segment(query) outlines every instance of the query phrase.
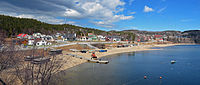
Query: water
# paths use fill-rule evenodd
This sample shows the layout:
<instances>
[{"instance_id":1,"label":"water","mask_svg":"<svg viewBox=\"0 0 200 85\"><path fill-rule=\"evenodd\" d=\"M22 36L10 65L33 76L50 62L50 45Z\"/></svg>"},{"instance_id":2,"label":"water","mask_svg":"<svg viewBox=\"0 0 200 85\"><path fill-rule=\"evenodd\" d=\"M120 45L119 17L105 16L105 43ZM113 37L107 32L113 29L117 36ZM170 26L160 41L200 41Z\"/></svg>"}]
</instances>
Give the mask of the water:
<instances>
[{"instance_id":1,"label":"water","mask_svg":"<svg viewBox=\"0 0 200 85\"><path fill-rule=\"evenodd\" d=\"M174 46L162 48L163 50L149 51L145 51L133 53L128 53L118 54L110 56L105 57L103 58L110 61L110 63L108 64L101 64L85 63L65 71L66 75L62 75L63 82L58 84L69 85L200 85L200 45L180 45L178 46ZM170 61L174 60L178 61L174 64L171 64ZM144 79L144 76L147 76L147 79ZM159 79L160 76L164 77L163 78Z\"/></svg>"}]
</instances>

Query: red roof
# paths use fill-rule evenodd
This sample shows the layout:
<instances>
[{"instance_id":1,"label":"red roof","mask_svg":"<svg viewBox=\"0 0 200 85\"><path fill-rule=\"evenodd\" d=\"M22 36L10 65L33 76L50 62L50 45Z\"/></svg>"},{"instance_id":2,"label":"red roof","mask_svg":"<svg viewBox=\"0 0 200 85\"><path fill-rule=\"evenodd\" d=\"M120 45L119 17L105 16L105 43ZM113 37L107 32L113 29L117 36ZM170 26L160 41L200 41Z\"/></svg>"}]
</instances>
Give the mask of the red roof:
<instances>
[{"instance_id":1,"label":"red roof","mask_svg":"<svg viewBox=\"0 0 200 85\"><path fill-rule=\"evenodd\" d=\"M29 34L20 34L16 36L20 37L24 37L28 35Z\"/></svg>"},{"instance_id":2,"label":"red roof","mask_svg":"<svg viewBox=\"0 0 200 85\"><path fill-rule=\"evenodd\" d=\"M24 37L28 34L25 34L21 37Z\"/></svg>"},{"instance_id":3,"label":"red roof","mask_svg":"<svg viewBox=\"0 0 200 85\"><path fill-rule=\"evenodd\" d=\"M20 35L16 35L18 36L22 36L22 34L18 34Z\"/></svg>"},{"instance_id":4,"label":"red roof","mask_svg":"<svg viewBox=\"0 0 200 85\"><path fill-rule=\"evenodd\" d=\"M88 33L88 35L93 35L93 33Z\"/></svg>"},{"instance_id":5,"label":"red roof","mask_svg":"<svg viewBox=\"0 0 200 85\"><path fill-rule=\"evenodd\" d=\"M155 35L156 38L162 37L162 35Z\"/></svg>"}]
</instances>

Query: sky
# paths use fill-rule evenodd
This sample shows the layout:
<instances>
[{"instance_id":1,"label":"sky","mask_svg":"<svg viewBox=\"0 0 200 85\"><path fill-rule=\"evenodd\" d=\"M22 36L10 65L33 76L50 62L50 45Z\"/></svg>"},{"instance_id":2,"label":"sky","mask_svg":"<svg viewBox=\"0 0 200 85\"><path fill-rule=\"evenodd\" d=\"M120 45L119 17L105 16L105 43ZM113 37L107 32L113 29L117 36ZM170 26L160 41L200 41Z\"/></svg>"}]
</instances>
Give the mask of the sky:
<instances>
[{"instance_id":1,"label":"sky","mask_svg":"<svg viewBox=\"0 0 200 85\"><path fill-rule=\"evenodd\" d=\"M0 14L12 16L22 18L31 18L36 19L40 21L52 24L71 24L84 27L94 28L107 31L111 30L115 30L119 31L124 30L140 30L153 31L176 30L180 31L189 30L200 30L200 0L0 0Z\"/></svg>"}]
</instances>

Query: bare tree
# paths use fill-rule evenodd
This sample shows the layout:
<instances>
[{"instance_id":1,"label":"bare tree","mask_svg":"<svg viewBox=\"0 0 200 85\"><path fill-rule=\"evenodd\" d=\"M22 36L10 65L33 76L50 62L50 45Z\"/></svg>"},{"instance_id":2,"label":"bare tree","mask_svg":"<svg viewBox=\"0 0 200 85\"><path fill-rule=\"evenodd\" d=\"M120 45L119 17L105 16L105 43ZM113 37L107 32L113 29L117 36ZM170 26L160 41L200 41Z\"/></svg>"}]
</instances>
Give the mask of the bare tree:
<instances>
[{"instance_id":1,"label":"bare tree","mask_svg":"<svg viewBox=\"0 0 200 85\"><path fill-rule=\"evenodd\" d=\"M32 52L30 56L31 56L31 60L26 61L22 60L18 60L18 64L15 68L16 72L16 75L23 85L49 85L49 81L51 80L53 74L54 74L60 71L60 69L62 66L64 62L63 60L58 57L56 56L58 55L51 55L46 54L44 53L48 53L43 50L43 54L41 55L36 55L40 53L37 52L38 49L35 49L35 45L32 50ZM38 59L38 56L42 56L40 57ZM26 54L21 54L24 55Z\"/></svg>"},{"instance_id":2,"label":"bare tree","mask_svg":"<svg viewBox=\"0 0 200 85\"><path fill-rule=\"evenodd\" d=\"M16 59L14 57L15 53L14 55L15 46L13 44L12 40L10 40L10 43L6 43L5 40L5 35L3 31L1 29L0 34L0 83L4 85L9 84L11 84L11 80L13 83L13 79L7 77L9 76L5 75L6 74L10 71L8 69L12 68L14 66L14 62L12 62ZM8 81L5 81L6 80Z\"/></svg>"},{"instance_id":3,"label":"bare tree","mask_svg":"<svg viewBox=\"0 0 200 85\"><path fill-rule=\"evenodd\" d=\"M23 50L20 50L11 39L11 43L5 42L5 38L3 32L0 31L0 85L11 85L15 84L30 85L49 85L49 81L51 80L52 76L53 75L59 72L61 67L63 66L64 61L59 57L57 57L62 55L49 55L47 51L39 49L36 48L35 45L34 45L32 50L27 51ZM26 56L30 56L32 57L31 60L25 60ZM42 56L40 57L37 56Z\"/></svg>"}]
</instances>

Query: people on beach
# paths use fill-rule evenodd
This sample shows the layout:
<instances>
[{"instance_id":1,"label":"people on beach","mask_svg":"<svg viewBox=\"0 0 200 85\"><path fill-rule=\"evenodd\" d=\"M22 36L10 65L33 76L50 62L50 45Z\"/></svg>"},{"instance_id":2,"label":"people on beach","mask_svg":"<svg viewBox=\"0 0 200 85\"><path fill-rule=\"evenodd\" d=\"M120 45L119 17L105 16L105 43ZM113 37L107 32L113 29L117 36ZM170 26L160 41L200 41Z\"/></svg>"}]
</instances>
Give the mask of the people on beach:
<instances>
[{"instance_id":1,"label":"people on beach","mask_svg":"<svg viewBox=\"0 0 200 85\"><path fill-rule=\"evenodd\" d=\"M90 59L97 59L97 55L96 57L95 52L93 52L91 56L92 58Z\"/></svg>"}]
</instances>

